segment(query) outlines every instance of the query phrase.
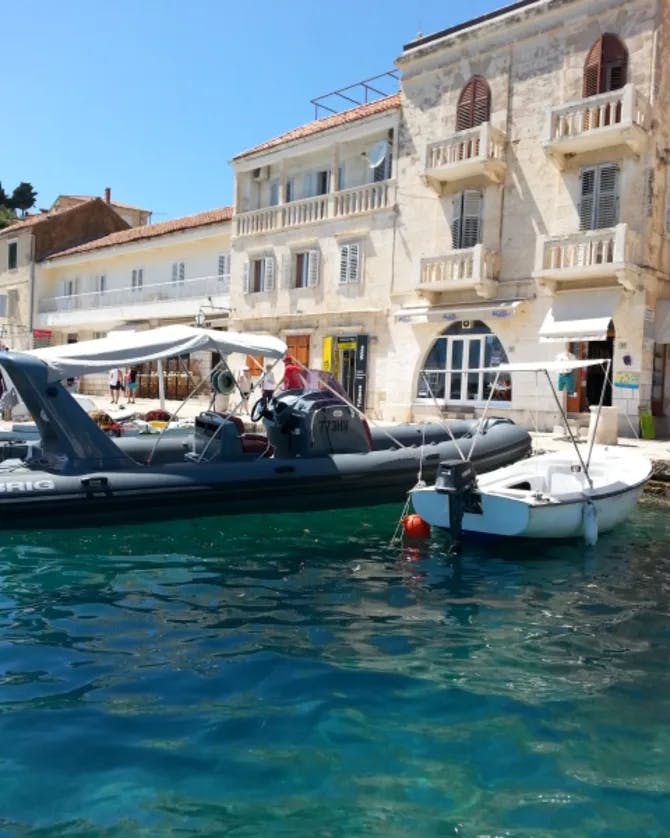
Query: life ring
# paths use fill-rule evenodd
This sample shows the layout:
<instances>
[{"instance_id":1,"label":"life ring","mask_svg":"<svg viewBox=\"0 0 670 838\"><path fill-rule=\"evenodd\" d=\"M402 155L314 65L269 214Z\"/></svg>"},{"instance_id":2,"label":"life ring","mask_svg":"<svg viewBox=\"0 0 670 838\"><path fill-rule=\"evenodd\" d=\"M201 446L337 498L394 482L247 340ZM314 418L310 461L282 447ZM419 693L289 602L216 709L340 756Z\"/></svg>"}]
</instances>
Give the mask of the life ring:
<instances>
[{"instance_id":1,"label":"life ring","mask_svg":"<svg viewBox=\"0 0 670 838\"><path fill-rule=\"evenodd\" d=\"M236 385L234 376L230 370L225 369L213 373L210 378L213 389L219 394L226 395L232 393Z\"/></svg>"},{"instance_id":2,"label":"life ring","mask_svg":"<svg viewBox=\"0 0 670 838\"><path fill-rule=\"evenodd\" d=\"M266 411L267 403L265 398L261 396L261 398L257 400L253 406L250 414L250 418L253 422L257 422L266 415Z\"/></svg>"}]
</instances>

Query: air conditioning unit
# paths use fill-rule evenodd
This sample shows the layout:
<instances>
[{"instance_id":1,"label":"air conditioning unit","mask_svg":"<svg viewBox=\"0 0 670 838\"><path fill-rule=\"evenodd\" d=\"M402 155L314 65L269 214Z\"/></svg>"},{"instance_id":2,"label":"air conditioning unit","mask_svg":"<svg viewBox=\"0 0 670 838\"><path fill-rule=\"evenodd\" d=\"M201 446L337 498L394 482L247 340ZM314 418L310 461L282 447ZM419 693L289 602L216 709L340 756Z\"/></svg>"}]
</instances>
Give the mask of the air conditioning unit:
<instances>
[{"instance_id":1,"label":"air conditioning unit","mask_svg":"<svg viewBox=\"0 0 670 838\"><path fill-rule=\"evenodd\" d=\"M254 181L259 182L267 180L269 178L270 170L270 166L263 166L257 168L252 171L252 176Z\"/></svg>"}]
</instances>

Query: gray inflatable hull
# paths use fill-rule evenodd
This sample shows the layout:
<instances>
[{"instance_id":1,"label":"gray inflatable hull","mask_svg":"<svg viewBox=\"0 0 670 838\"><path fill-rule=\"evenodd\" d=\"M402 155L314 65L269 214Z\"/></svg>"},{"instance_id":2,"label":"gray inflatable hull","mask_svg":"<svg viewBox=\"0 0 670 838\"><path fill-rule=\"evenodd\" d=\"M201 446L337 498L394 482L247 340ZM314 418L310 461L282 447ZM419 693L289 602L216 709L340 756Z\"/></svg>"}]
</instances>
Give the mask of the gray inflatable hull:
<instances>
[{"instance_id":1,"label":"gray inflatable hull","mask_svg":"<svg viewBox=\"0 0 670 838\"><path fill-rule=\"evenodd\" d=\"M427 481L433 481L440 461L469 454L474 439L463 438L454 442L433 443L423 446L306 458L249 458L228 463L171 462L160 465L134 466L64 475L24 466L0 476L0 529L31 528L82 527L248 513L299 512L376 505L403 501L420 476ZM472 458L478 472L485 472L513 462L530 454L531 442L527 431L508 422L496 424L476 438Z\"/></svg>"}]
</instances>

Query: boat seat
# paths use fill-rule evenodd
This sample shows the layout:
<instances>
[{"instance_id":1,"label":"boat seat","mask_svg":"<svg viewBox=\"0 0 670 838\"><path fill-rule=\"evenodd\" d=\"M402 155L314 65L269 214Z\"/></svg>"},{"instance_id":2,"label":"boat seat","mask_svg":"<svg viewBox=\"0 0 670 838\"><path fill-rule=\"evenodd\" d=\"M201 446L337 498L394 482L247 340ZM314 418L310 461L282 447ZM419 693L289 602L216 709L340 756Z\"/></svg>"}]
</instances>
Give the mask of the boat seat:
<instances>
[{"instance_id":1,"label":"boat seat","mask_svg":"<svg viewBox=\"0 0 670 838\"><path fill-rule=\"evenodd\" d=\"M199 459L204 451L204 459L208 461L232 460L239 459L247 455L269 456L273 453L267 439L264 435L246 431L242 421L237 415L208 411L199 415L196 419L196 444L192 459Z\"/></svg>"}]
</instances>

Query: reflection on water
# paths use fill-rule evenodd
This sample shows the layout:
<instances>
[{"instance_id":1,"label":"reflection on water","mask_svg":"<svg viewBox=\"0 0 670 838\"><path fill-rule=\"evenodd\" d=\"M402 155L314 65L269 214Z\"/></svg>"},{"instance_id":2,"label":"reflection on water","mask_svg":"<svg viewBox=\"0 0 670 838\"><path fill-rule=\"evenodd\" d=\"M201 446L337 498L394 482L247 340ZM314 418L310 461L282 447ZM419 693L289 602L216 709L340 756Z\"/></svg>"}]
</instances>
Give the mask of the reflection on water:
<instances>
[{"instance_id":1,"label":"reflection on water","mask_svg":"<svg viewBox=\"0 0 670 838\"><path fill-rule=\"evenodd\" d=\"M125 835L132 834L405 834L420 827L431 834L613 835L662 833L670 815L669 718L670 535L664 511L643 505L636 520L589 550L582 545L472 543L460 559L447 558L448 543L441 535L410 547L389 544L398 509L183 522L147 528L5 535L0 550L0 730L3 742L0 826L9 833Z\"/></svg>"}]
</instances>

